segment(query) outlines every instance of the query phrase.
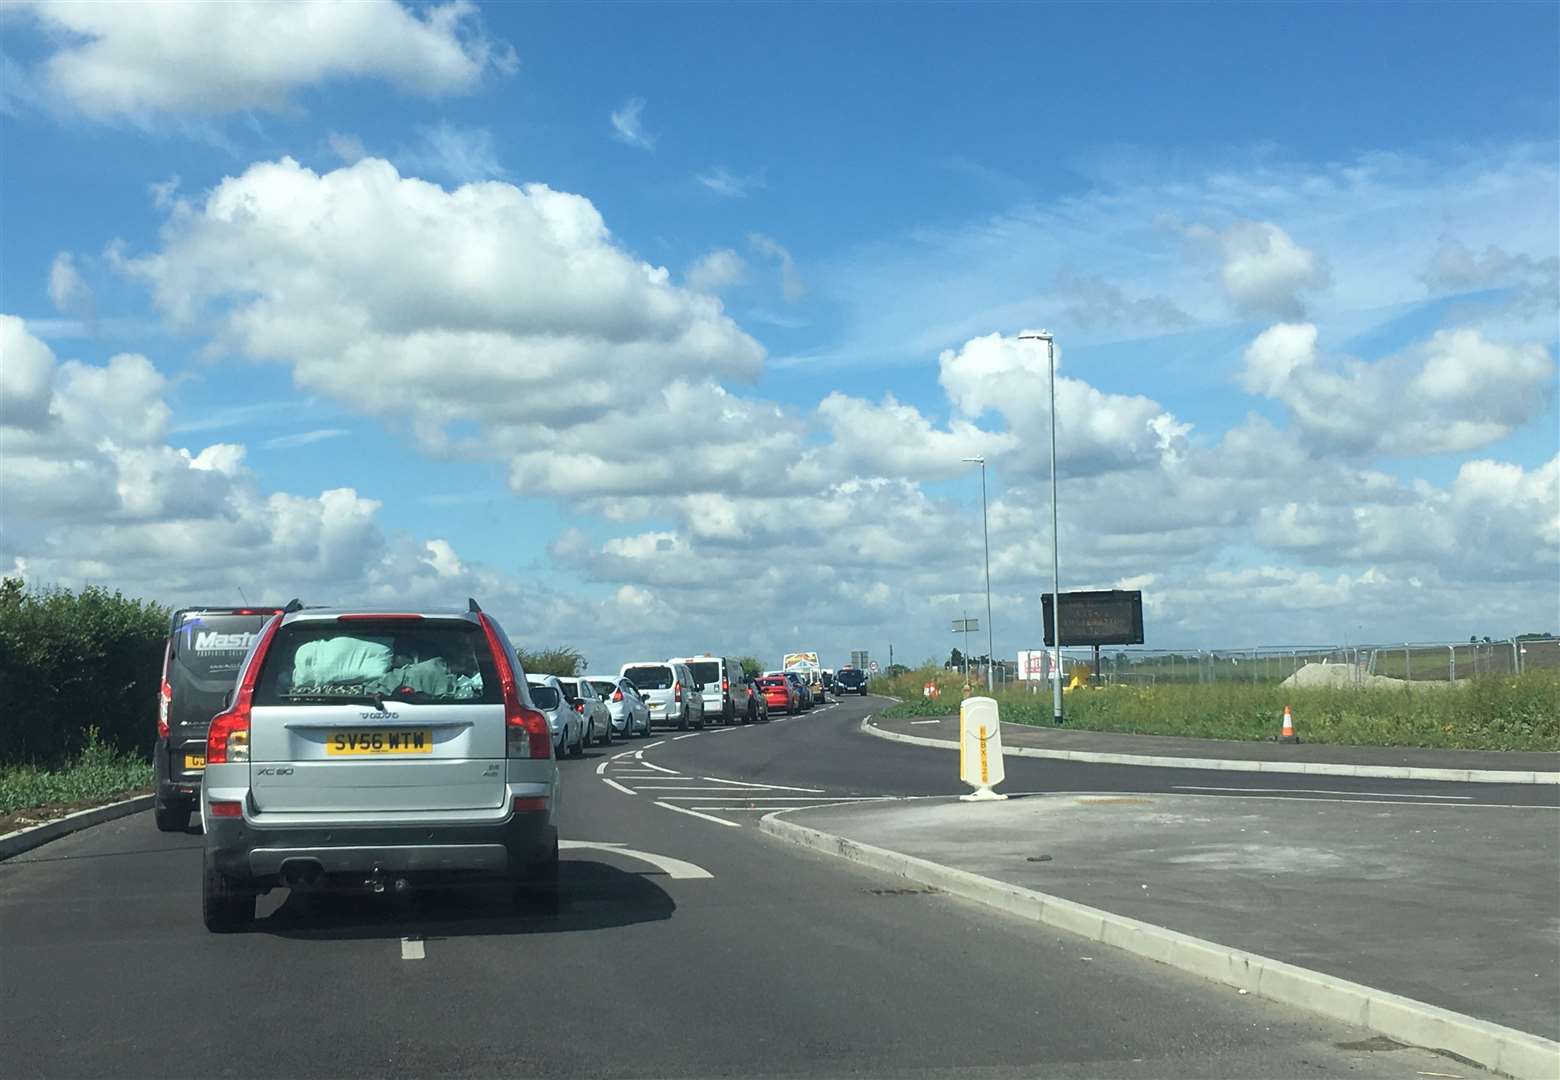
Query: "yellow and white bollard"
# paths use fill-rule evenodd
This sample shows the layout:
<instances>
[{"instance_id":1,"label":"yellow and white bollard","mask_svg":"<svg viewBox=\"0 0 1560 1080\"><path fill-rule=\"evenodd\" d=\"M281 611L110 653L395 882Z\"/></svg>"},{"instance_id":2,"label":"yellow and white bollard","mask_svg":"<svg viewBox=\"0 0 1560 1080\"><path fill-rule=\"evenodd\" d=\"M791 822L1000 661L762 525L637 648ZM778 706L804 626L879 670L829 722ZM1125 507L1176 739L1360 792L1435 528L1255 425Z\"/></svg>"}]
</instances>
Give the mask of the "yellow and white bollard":
<instances>
[{"instance_id":1,"label":"yellow and white bollard","mask_svg":"<svg viewBox=\"0 0 1560 1080\"><path fill-rule=\"evenodd\" d=\"M1005 776L1001 743L998 703L990 697L965 698L960 707L960 779L976 790L959 798L963 801L991 801L1007 799L1005 795L994 792L992 787L1003 782Z\"/></svg>"}]
</instances>

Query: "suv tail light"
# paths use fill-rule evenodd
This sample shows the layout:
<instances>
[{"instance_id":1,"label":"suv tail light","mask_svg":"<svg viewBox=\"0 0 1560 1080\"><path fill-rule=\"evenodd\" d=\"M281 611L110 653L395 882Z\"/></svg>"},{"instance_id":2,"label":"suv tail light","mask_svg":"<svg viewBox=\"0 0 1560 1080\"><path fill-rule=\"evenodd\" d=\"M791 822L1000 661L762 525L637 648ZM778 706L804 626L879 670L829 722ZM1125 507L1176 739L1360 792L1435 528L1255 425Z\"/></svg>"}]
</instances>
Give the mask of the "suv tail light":
<instances>
[{"instance_id":1,"label":"suv tail light","mask_svg":"<svg viewBox=\"0 0 1560 1080\"><path fill-rule=\"evenodd\" d=\"M208 731L206 751L206 764L248 763L249 759L250 716L255 685L268 648L280 625L283 616L275 615L266 625L242 673L229 708L213 717Z\"/></svg>"},{"instance_id":2,"label":"suv tail light","mask_svg":"<svg viewBox=\"0 0 1560 1080\"><path fill-rule=\"evenodd\" d=\"M611 700L616 703L624 700L623 690L619 689L614 691Z\"/></svg>"},{"instance_id":3,"label":"suv tail light","mask_svg":"<svg viewBox=\"0 0 1560 1080\"><path fill-rule=\"evenodd\" d=\"M507 651L501 643L490 619L486 614L479 614L478 619L484 631L498 673L505 709L507 757L545 759L552 757L552 738L545 714L522 704L512 665Z\"/></svg>"},{"instance_id":4,"label":"suv tail light","mask_svg":"<svg viewBox=\"0 0 1560 1080\"><path fill-rule=\"evenodd\" d=\"M674 682L674 701L678 702L682 702L682 686L680 681Z\"/></svg>"}]
</instances>

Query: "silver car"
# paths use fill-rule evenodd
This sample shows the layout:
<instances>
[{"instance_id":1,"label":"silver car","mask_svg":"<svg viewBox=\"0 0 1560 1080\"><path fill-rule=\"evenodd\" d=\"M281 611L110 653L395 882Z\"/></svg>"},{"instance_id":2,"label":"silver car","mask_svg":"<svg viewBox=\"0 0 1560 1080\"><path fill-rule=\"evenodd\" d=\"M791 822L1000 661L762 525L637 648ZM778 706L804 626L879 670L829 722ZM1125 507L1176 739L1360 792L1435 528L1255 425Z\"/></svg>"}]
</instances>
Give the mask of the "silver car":
<instances>
[{"instance_id":1,"label":"silver car","mask_svg":"<svg viewBox=\"0 0 1560 1080\"><path fill-rule=\"evenodd\" d=\"M705 723L702 693L686 665L669 661L648 661L625 664L619 674L634 685L649 708L652 724L676 726L679 730L702 729Z\"/></svg>"},{"instance_id":2,"label":"silver car","mask_svg":"<svg viewBox=\"0 0 1560 1080\"><path fill-rule=\"evenodd\" d=\"M585 732L584 717L572 707L557 676L545 675L526 675L534 704L547 718L553 738L556 758L562 759L567 756L578 758L584 756Z\"/></svg>"},{"instance_id":3,"label":"silver car","mask_svg":"<svg viewBox=\"0 0 1560 1080\"><path fill-rule=\"evenodd\" d=\"M493 878L514 885L517 897L556 903L560 785L547 719L534 707L517 655L500 625L472 602L468 611L391 612L290 607L267 622L242 664L231 699L209 726L202 797L204 921L211 931L239 930L254 919L256 896L277 886L405 890L432 878Z\"/></svg>"},{"instance_id":4,"label":"silver car","mask_svg":"<svg viewBox=\"0 0 1560 1080\"><path fill-rule=\"evenodd\" d=\"M626 738L638 734L648 736L650 732L650 712L648 706L631 682L619 676L601 676L591 675L585 677L597 691L609 708L614 732Z\"/></svg>"},{"instance_id":5,"label":"silver car","mask_svg":"<svg viewBox=\"0 0 1560 1080\"><path fill-rule=\"evenodd\" d=\"M567 702L584 721L585 726L584 741L586 745L600 744L606 746L611 744L613 730L610 709L587 679L575 677L561 677L557 680L563 689Z\"/></svg>"}]
</instances>

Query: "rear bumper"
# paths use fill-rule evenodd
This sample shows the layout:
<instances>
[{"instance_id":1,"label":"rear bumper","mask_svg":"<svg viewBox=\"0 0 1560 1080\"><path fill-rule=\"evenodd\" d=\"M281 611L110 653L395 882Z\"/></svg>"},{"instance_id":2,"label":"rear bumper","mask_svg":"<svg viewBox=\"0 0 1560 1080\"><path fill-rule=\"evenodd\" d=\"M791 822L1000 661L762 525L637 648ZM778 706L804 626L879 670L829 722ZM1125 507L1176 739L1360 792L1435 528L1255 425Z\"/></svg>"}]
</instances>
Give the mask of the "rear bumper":
<instances>
[{"instance_id":1,"label":"rear bumper","mask_svg":"<svg viewBox=\"0 0 1560 1080\"><path fill-rule=\"evenodd\" d=\"M184 767L185 754L196 754L203 758L206 750L206 733L182 733L175 731L166 739L158 739L153 754L154 782L157 801L162 803L197 802L200 795L204 770L190 770Z\"/></svg>"},{"instance_id":2,"label":"rear bumper","mask_svg":"<svg viewBox=\"0 0 1560 1080\"><path fill-rule=\"evenodd\" d=\"M376 870L387 873L444 876L455 874L507 878L521 875L550 856L557 844L557 831L548 812L516 813L501 823L490 825L259 829L246 820L210 819L206 820L206 853L208 864L230 877L264 887L276 884L288 861L315 865L325 874L369 874Z\"/></svg>"}]
</instances>

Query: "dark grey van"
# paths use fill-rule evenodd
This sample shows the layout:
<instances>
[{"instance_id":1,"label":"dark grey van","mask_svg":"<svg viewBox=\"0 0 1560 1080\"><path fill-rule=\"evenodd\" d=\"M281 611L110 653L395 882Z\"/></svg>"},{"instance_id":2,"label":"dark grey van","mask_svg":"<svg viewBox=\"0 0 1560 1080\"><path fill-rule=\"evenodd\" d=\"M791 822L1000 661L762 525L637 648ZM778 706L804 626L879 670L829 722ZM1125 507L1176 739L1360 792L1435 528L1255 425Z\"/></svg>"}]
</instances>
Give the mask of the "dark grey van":
<instances>
[{"instance_id":1,"label":"dark grey van","mask_svg":"<svg viewBox=\"0 0 1560 1080\"><path fill-rule=\"evenodd\" d=\"M154 816L161 831L185 831L191 813L197 809L205 761L207 732L211 718L226 707L226 694L233 689L240 666L265 623L283 607L187 607L173 613L166 645L158 704L157 739L153 757L155 784Z\"/></svg>"}]
</instances>

